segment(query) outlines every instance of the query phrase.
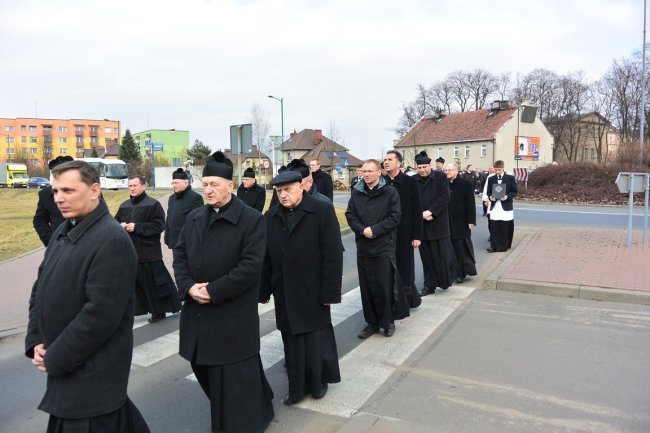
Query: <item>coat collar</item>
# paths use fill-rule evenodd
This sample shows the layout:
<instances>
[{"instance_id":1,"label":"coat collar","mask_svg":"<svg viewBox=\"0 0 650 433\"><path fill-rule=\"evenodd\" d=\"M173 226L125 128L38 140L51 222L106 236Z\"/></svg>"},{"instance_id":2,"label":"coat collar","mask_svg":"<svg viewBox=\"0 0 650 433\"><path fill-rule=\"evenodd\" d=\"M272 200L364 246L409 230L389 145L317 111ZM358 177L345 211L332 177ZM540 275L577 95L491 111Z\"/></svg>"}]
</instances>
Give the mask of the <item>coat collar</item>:
<instances>
[{"instance_id":1,"label":"coat collar","mask_svg":"<svg viewBox=\"0 0 650 433\"><path fill-rule=\"evenodd\" d=\"M227 221L232 224L236 225L241 215L244 206L243 202L231 193L231 198L232 202L226 211L224 211L220 219ZM206 203L201 211L196 214L193 218L199 224L204 227L208 222L212 212L214 212L213 207Z\"/></svg>"},{"instance_id":2,"label":"coat collar","mask_svg":"<svg viewBox=\"0 0 650 433\"><path fill-rule=\"evenodd\" d=\"M400 185L404 182L403 181L405 174L400 171L402 170L399 170L397 175L393 178L391 178L387 173L384 177L385 179L389 184L396 183Z\"/></svg>"},{"instance_id":3,"label":"coat collar","mask_svg":"<svg viewBox=\"0 0 650 433\"><path fill-rule=\"evenodd\" d=\"M91 227L100 219L105 215L108 214L108 208L103 198L100 198L98 206L90 213L81 219L74 228L74 230L70 230L69 225L69 221L66 221L65 225L60 233L58 237L67 236L72 243L76 243L90 227Z\"/></svg>"},{"instance_id":4,"label":"coat collar","mask_svg":"<svg viewBox=\"0 0 650 433\"><path fill-rule=\"evenodd\" d=\"M314 197L308 192L304 190L303 194L303 198L300 204L300 209L307 213L313 213L317 212L317 206L316 204L318 200ZM271 208L268 211L269 216L273 217L276 216L281 218L280 209L283 205L279 204Z\"/></svg>"},{"instance_id":5,"label":"coat collar","mask_svg":"<svg viewBox=\"0 0 650 433\"><path fill-rule=\"evenodd\" d=\"M354 185L354 189L355 189L360 192L366 194L365 190L365 186L366 186L365 182L362 178ZM382 188L387 185L386 179L382 176L379 177L378 189L377 187L378 190Z\"/></svg>"}]
</instances>

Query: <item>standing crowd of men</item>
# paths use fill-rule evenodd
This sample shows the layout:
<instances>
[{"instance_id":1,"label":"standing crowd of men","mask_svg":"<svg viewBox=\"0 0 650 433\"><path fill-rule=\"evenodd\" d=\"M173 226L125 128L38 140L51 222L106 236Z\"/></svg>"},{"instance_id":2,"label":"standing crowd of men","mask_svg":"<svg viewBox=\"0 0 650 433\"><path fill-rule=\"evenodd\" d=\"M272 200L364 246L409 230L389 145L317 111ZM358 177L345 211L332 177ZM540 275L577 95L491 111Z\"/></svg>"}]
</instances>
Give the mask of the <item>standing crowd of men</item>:
<instances>
[{"instance_id":1,"label":"standing crowd of men","mask_svg":"<svg viewBox=\"0 0 650 433\"><path fill-rule=\"evenodd\" d=\"M133 175L128 182L130 196L111 218L101 192L98 173L86 163L61 156L51 162L52 188L41 191L33 224L47 249L32 290L25 352L39 371L47 373L46 391L39 408L50 414L48 433L115 432L149 432L147 424L126 393L133 347L133 315L151 314L149 322L156 322L180 310L180 356L187 360L209 402L212 430L226 432L263 432L274 417L273 394L261 363L258 304L274 300L276 324L283 341L288 390L282 401L286 406L298 403L308 395L317 400L326 396L329 384L341 382L337 346L329 308L341 301L343 250L340 227L333 205L332 178L314 161L293 160L272 181L275 203L263 214L266 190L256 184L254 171L248 168L234 194L233 163L220 151L208 157L201 178L205 200L192 189L188 172L181 168L174 172L166 217L160 202L148 196L144 179ZM459 175L458 166L437 160L435 170L425 151L416 156L417 174L405 174L401 152L390 150L381 162L370 159L359 167L345 215L356 241L358 274L365 325L358 337L366 339L379 332L389 338L396 332L395 321L408 317L423 297L477 274L471 232L476 223L474 197L479 179ZM517 192L513 177L503 173L503 163L496 161L496 175L482 180L491 234L491 251L504 251L511 247L513 230L512 201ZM416 289L414 251L419 248L424 270L424 288ZM162 261L161 235L164 231L164 244L173 251L173 279Z\"/></svg>"}]
</instances>

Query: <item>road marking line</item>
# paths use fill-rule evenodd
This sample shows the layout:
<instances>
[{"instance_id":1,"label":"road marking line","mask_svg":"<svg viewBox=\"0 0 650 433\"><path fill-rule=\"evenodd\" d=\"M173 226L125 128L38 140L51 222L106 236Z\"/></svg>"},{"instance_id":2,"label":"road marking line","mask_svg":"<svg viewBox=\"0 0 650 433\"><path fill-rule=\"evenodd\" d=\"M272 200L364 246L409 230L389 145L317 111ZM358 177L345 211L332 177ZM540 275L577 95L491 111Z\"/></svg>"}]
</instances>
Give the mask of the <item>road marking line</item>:
<instances>
[{"instance_id":1,"label":"road marking line","mask_svg":"<svg viewBox=\"0 0 650 433\"><path fill-rule=\"evenodd\" d=\"M327 398L319 400L307 398L295 406L315 411L343 417L351 417L370 397L421 344L456 310L473 291L473 287L455 286L452 289L423 298L422 305L408 318L397 322L395 336L387 338L380 334L374 335L339 360L343 382L330 386Z\"/></svg>"},{"instance_id":2,"label":"road marking line","mask_svg":"<svg viewBox=\"0 0 650 433\"><path fill-rule=\"evenodd\" d=\"M132 364L142 367L148 367L161 360L178 353L179 345L179 330L164 335L134 348L133 353Z\"/></svg>"}]
</instances>

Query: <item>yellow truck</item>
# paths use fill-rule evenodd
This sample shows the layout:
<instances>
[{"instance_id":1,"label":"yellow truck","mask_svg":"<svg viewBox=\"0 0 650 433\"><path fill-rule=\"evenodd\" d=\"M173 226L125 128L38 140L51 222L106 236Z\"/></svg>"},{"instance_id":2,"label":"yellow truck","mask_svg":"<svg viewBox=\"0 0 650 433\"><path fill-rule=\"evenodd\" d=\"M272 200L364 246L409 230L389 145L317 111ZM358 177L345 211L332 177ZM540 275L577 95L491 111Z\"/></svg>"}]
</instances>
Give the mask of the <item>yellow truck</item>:
<instances>
[{"instance_id":1,"label":"yellow truck","mask_svg":"<svg viewBox=\"0 0 650 433\"><path fill-rule=\"evenodd\" d=\"M11 188L27 188L27 183L29 178L26 165L24 164L2 162L0 165L0 187Z\"/></svg>"}]
</instances>

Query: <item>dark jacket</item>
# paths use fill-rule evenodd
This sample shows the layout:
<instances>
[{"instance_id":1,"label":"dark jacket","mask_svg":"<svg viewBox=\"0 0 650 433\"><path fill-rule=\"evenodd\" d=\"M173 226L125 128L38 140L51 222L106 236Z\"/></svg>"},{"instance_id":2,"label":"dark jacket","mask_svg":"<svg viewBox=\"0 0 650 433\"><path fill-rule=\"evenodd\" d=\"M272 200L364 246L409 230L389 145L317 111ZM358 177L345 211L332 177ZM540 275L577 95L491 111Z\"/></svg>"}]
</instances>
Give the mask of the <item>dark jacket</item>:
<instances>
[{"instance_id":1,"label":"dark jacket","mask_svg":"<svg viewBox=\"0 0 650 433\"><path fill-rule=\"evenodd\" d=\"M449 182L450 193L449 208L450 233L452 239L462 239L471 237L471 231L468 226L468 224L476 225L476 208L473 188L471 183L464 179L457 177L453 182Z\"/></svg>"},{"instance_id":2,"label":"dark jacket","mask_svg":"<svg viewBox=\"0 0 650 433\"><path fill-rule=\"evenodd\" d=\"M478 189L478 185L479 177L475 170L471 172L463 172L461 176L460 177L465 180L469 182L472 187L473 192L474 191Z\"/></svg>"},{"instance_id":3,"label":"dark jacket","mask_svg":"<svg viewBox=\"0 0 650 433\"><path fill-rule=\"evenodd\" d=\"M355 236L357 247L357 254L361 256L373 257L389 255L394 257L396 245L396 233L400 222L401 214L399 195L396 189L386 183L385 179L380 176L379 183L373 190L369 190L364 181L359 181L355 186L345 214L349 225ZM368 239L362 234L366 227L370 227L373 233L373 239Z\"/></svg>"},{"instance_id":4,"label":"dark jacket","mask_svg":"<svg viewBox=\"0 0 650 433\"><path fill-rule=\"evenodd\" d=\"M517 194L517 185L515 177L511 175L503 173L502 178L502 182L506 187L506 193L507 199L501 202L502 207L504 211L509 211L513 210L513 201ZM498 175L494 175L487 180L487 194L489 198L492 194L492 189L494 185L498 183ZM490 201L490 209L494 208L496 202Z\"/></svg>"},{"instance_id":5,"label":"dark jacket","mask_svg":"<svg viewBox=\"0 0 650 433\"><path fill-rule=\"evenodd\" d=\"M125 201L121 204L115 217L118 222L135 223L135 227L133 232L127 232L133 243L137 253L138 258L138 262L148 262L162 260L162 253L160 239L160 235L164 231L165 223L165 216L164 211L160 203L143 192L142 194L136 197L132 197Z\"/></svg>"},{"instance_id":6,"label":"dark jacket","mask_svg":"<svg viewBox=\"0 0 650 433\"><path fill-rule=\"evenodd\" d=\"M38 272L38 277L33 287L29 304L29 320L25 343L26 355L32 358L34 346L43 342L46 348L47 388L39 409L61 418L86 418L114 411L125 403L133 345L132 331L133 321L134 290L137 268L136 253L126 231L113 219L102 199L96 209L79 221L73 230L68 222L62 224L55 230Z\"/></svg>"},{"instance_id":7,"label":"dark jacket","mask_svg":"<svg viewBox=\"0 0 650 433\"><path fill-rule=\"evenodd\" d=\"M437 240L450 236L449 222L448 218L449 188L449 183L444 172L433 170L428 177L422 177L418 175L417 181L421 197L422 206L424 211L429 210L433 215L433 220L429 221L423 219L423 240Z\"/></svg>"},{"instance_id":8,"label":"dark jacket","mask_svg":"<svg viewBox=\"0 0 650 433\"><path fill-rule=\"evenodd\" d=\"M54 201L51 185L38 192L38 201L36 210L33 219L33 225L42 243L47 246L53 232L65 219L62 215L58 207Z\"/></svg>"},{"instance_id":9,"label":"dark jacket","mask_svg":"<svg viewBox=\"0 0 650 433\"><path fill-rule=\"evenodd\" d=\"M314 331L322 328L331 322L330 307L323 305L341 302L341 294L343 255L340 228L333 206L329 201L320 201L304 191L302 201L296 209L291 211L281 206L274 207L265 213L267 229L266 255L260 293L260 301L267 301L272 293L275 300L276 323L278 329L293 335ZM287 220L290 211L297 219L287 232Z\"/></svg>"},{"instance_id":10,"label":"dark jacket","mask_svg":"<svg viewBox=\"0 0 650 433\"><path fill-rule=\"evenodd\" d=\"M331 176L320 169L312 173L313 182L318 192L324 195L330 199L330 201L333 201L333 181Z\"/></svg>"},{"instance_id":11,"label":"dark jacket","mask_svg":"<svg viewBox=\"0 0 650 433\"><path fill-rule=\"evenodd\" d=\"M178 193L174 193L169 197L168 202L167 217L165 225L164 242L170 249L174 247L179 237L182 228L185 223L188 214L193 210L204 205L202 196L191 189L191 185L188 188Z\"/></svg>"},{"instance_id":12,"label":"dark jacket","mask_svg":"<svg viewBox=\"0 0 650 433\"><path fill-rule=\"evenodd\" d=\"M416 179L406 175L400 171L398 175L392 180L387 174L384 179L399 192L401 211L400 223L397 233L398 244L408 244L412 252L411 240L421 240L423 227L422 212L422 207Z\"/></svg>"},{"instance_id":13,"label":"dark jacket","mask_svg":"<svg viewBox=\"0 0 650 433\"><path fill-rule=\"evenodd\" d=\"M262 212L265 202L266 196L266 192L264 188L256 183L250 188L244 188L243 184L240 185L237 190L237 197L241 200L247 205L255 209L259 212Z\"/></svg>"},{"instance_id":14,"label":"dark jacket","mask_svg":"<svg viewBox=\"0 0 650 433\"><path fill-rule=\"evenodd\" d=\"M189 214L178 241L173 250L173 265L179 293L184 301L180 321L180 355L187 360L192 360L196 351L196 363L202 365L223 365L247 359L259 353L260 339L258 309L259 285L266 247L266 225L262 214L247 206L232 194L231 201L218 213L209 205L196 209ZM211 303L202 305L195 302L188 294L190 287L197 282L209 282L208 291L211 297Z\"/></svg>"}]
</instances>

